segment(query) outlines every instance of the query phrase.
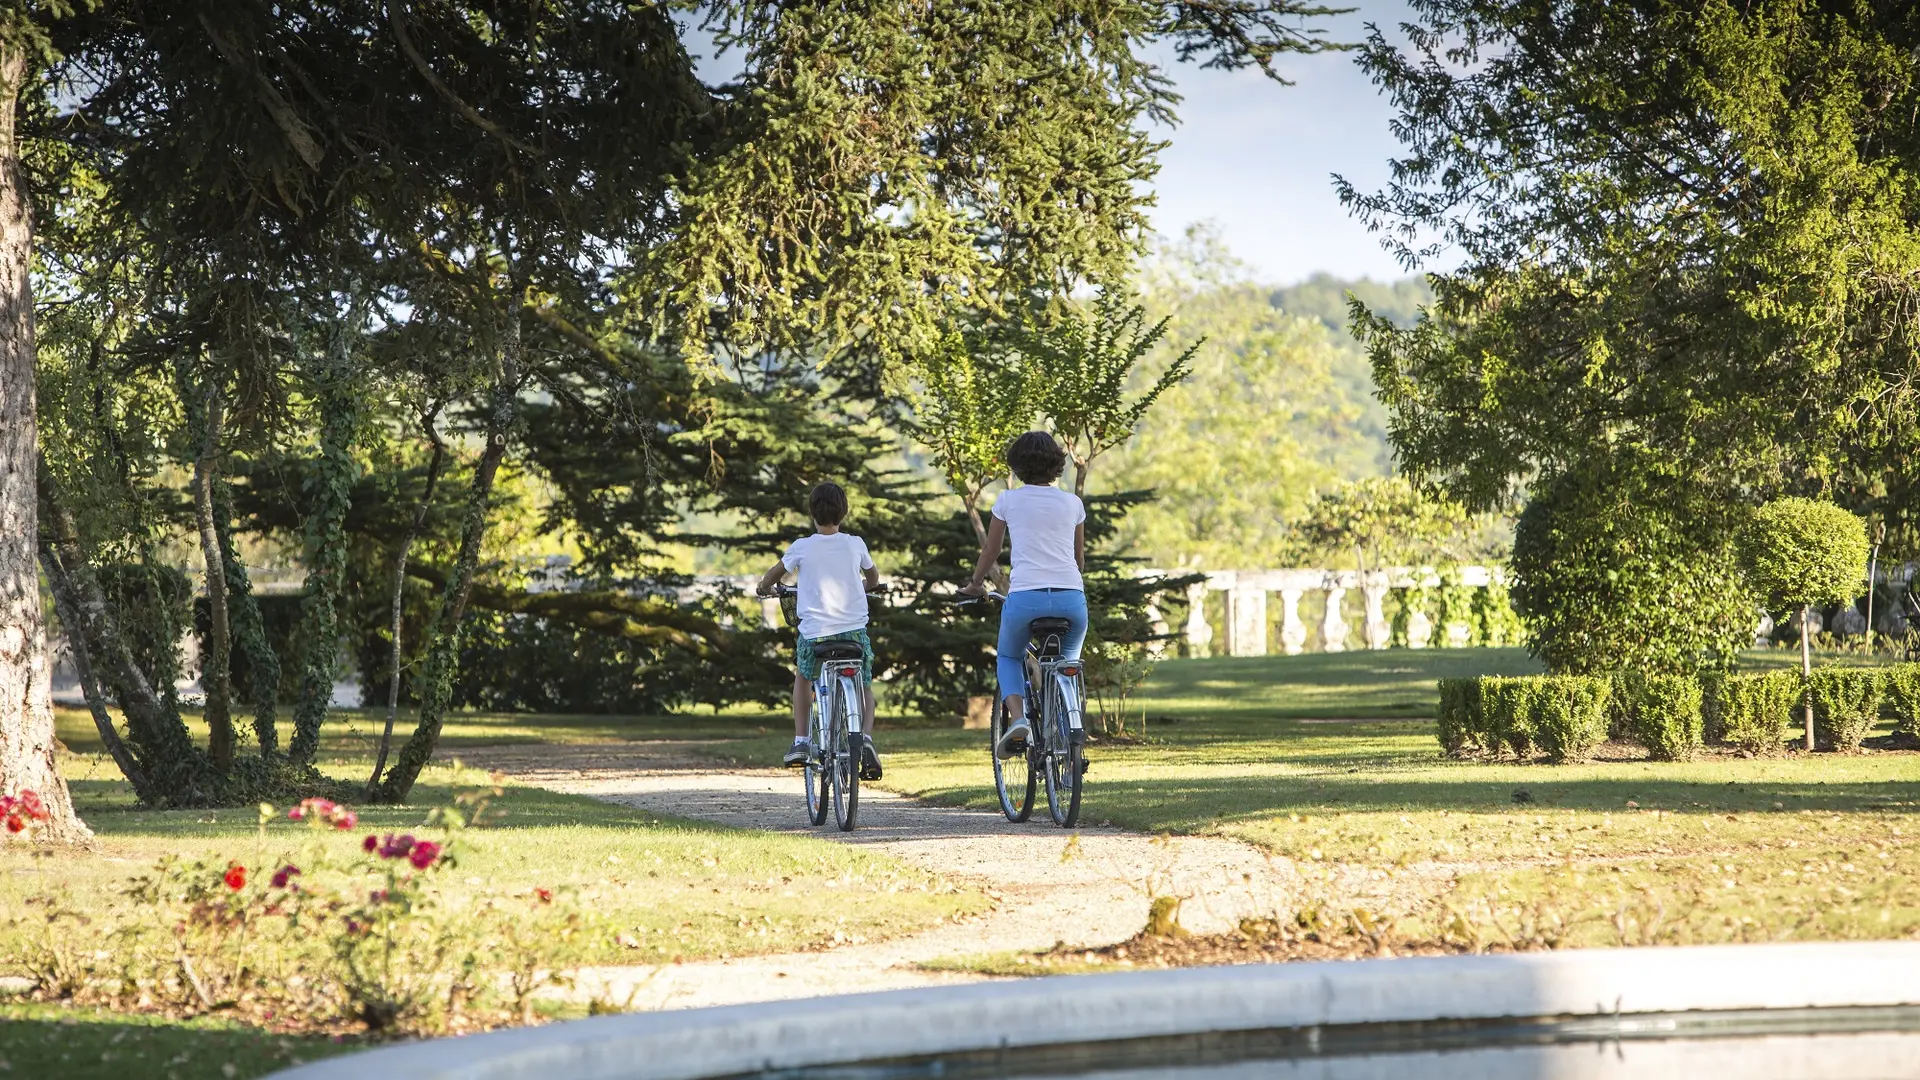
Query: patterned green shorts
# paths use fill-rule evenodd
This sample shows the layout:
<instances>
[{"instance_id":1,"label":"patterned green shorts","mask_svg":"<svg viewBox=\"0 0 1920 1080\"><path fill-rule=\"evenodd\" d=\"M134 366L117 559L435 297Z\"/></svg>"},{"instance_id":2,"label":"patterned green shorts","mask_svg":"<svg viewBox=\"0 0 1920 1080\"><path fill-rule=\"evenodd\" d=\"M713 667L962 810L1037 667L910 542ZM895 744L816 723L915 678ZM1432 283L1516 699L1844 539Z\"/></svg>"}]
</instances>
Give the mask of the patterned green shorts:
<instances>
[{"instance_id":1,"label":"patterned green shorts","mask_svg":"<svg viewBox=\"0 0 1920 1080\"><path fill-rule=\"evenodd\" d=\"M870 686L872 681L873 649L866 629L862 628L816 639L798 637L795 651L796 663L801 675L811 682L819 677L821 662L815 655L814 646L823 642L848 641L857 642L861 647L861 665L864 685Z\"/></svg>"}]
</instances>

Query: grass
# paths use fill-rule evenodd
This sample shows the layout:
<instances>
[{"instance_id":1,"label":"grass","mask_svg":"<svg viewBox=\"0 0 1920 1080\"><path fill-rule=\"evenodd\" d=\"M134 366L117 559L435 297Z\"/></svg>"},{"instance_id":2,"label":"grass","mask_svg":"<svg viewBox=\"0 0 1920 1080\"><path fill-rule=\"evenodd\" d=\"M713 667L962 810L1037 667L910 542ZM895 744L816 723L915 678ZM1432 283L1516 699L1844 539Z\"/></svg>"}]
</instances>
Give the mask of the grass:
<instances>
[{"instance_id":1,"label":"grass","mask_svg":"<svg viewBox=\"0 0 1920 1080\"><path fill-rule=\"evenodd\" d=\"M1332 882L1368 877L1439 882L1428 898L1458 910L1549 904L1574 944L1611 944L1653 935L1663 940L1892 937L1920 933L1920 818L1920 755L1893 752L1744 759L1717 755L1682 764L1623 760L1574 765L1462 762L1442 759L1431 732L1432 683L1441 674L1526 671L1525 656L1501 650L1427 652L1169 662L1161 666L1140 699L1151 722L1148 741L1095 746L1084 811L1085 819L1150 832L1217 834L1247 840ZM906 730L881 735L889 754L886 786L924 798L988 810L994 806L982 734L949 730ZM1376 710L1391 719L1326 720ZM1785 663L1784 654L1758 654L1755 664ZM1442 917L1436 906L1417 917Z\"/></svg>"},{"instance_id":2,"label":"grass","mask_svg":"<svg viewBox=\"0 0 1920 1080\"><path fill-rule=\"evenodd\" d=\"M305 1062L361 1048L358 1043L321 1037L283 1036L217 1019L175 1020L161 1017L120 1015L89 1009L29 1003L0 1004L0 1072L16 1076L88 1080L119 1080L130 1075L158 1080L223 1080L260 1076Z\"/></svg>"}]
</instances>

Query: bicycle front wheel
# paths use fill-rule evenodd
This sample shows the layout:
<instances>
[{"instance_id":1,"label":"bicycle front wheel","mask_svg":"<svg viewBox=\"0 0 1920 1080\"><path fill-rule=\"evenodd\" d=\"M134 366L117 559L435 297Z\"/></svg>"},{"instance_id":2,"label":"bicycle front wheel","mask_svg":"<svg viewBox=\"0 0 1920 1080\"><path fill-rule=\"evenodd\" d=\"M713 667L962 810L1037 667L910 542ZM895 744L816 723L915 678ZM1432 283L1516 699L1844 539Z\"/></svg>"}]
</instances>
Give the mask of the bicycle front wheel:
<instances>
[{"instance_id":1,"label":"bicycle front wheel","mask_svg":"<svg viewBox=\"0 0 1920 1080\"><path fill-rule=\"evenodd\" d=\"M852 831L856 824L859 794L859 773L863 739L859 722L860 699L852 680L842 677L835 680L832 707L829 713L832 721L832 755L829 762L832 779L833 802L836 822L841 831Z\"/></svg>"},{"instance_id":2,"label":"bicycle front wheel","mask_svg":"<svg viewBox=\"0 0 1920 1080\"><path fill-rule=\"evenodd\" d=\"M1038 782L1033 770L1033 752L1031 748L1014 758L1003 760L996 753L1001 736L1008 726L1004 699L996 705L990 731L989 749L997 795L1004 815L1009 821L1024 822L1031 816Z\"/></svg>"},{"instance_id":3,"label":"bicycle front wheel","mask_svg":"<svg viewBox=\"0 0 1920 1080\"><path fill-rule=\"evenodd\" d=\"M1056 824L1066 828L1076 826L1080 812L1084 774L1084 745L1079 688L1076 680L1063 674L1056 674L1049 689L1042 720L1046 726L1045 775L1049 811Z\"/></svg>"}]
</instances>

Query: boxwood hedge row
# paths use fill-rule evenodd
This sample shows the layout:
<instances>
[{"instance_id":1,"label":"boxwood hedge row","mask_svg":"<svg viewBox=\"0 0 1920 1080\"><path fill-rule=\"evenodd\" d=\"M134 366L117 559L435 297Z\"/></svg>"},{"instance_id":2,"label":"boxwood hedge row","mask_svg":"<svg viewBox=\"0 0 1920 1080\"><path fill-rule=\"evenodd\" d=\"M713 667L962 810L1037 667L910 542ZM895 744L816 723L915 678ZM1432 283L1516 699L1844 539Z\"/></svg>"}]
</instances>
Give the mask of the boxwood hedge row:
<instances>
[{"instance_id":1,"label":"boxwood hedge row","mask_svg":"<svg viewBox=\"0 0 1920 1080\"><path fill-rule=\"evenodd\" d=\"M1584 761L1608 737L1645 746L1654 760L1687 760L1707 744L1728 746L1759 755L1780 753L1796 732L1804 691L1812 692L1817 745L1827 750L1852 751L1882 718L1892 718L1897 732L1920 739L1920 663L1876 669L1831 668L1817 671L1805 686L1798 672L1712 673L1698 677L1615 672L1610 675L1489 676L1440 680L1436 733L1444 753L1455 756L1544 756L1551 761Z\"/></svg>"}]
</instances>

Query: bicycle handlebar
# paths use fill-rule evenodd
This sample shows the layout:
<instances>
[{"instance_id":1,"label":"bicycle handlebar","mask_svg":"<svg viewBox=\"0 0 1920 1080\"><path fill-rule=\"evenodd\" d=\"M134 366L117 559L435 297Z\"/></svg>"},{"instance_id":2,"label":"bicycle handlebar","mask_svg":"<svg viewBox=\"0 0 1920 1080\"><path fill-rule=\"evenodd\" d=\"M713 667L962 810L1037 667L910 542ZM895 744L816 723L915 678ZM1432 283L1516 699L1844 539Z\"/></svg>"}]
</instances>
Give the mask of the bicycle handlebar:
<instances>
[{"instance_id":1,"label":"bicycle handlebar","mask_svg":"<svg viewBox=\"0 0 1920 1080\"><path fill-rule=\"evenodd\" d=\"M775 585L774 592L755 595L762 599L776 599L797 598L798 592L795 587L783 584ZM871 598L884 598L891 595L890 591L883 587L877 589L865 590L865 595Z\"/></svg>"}]
</instances>

